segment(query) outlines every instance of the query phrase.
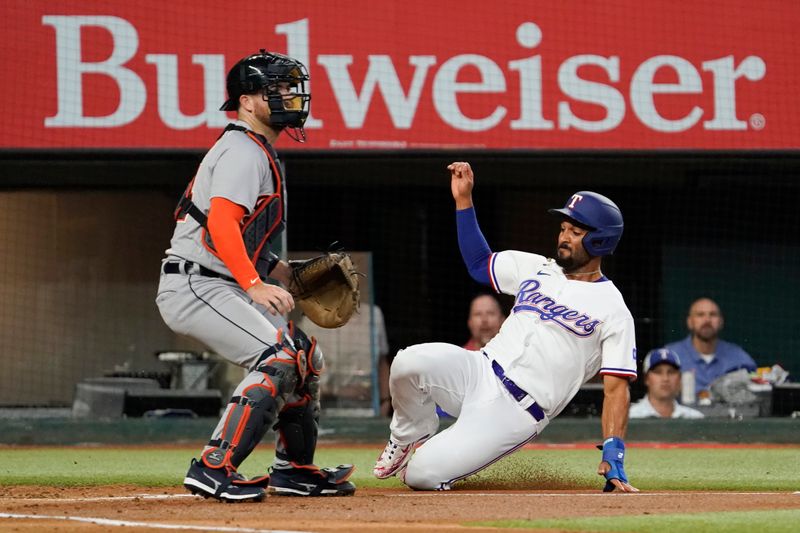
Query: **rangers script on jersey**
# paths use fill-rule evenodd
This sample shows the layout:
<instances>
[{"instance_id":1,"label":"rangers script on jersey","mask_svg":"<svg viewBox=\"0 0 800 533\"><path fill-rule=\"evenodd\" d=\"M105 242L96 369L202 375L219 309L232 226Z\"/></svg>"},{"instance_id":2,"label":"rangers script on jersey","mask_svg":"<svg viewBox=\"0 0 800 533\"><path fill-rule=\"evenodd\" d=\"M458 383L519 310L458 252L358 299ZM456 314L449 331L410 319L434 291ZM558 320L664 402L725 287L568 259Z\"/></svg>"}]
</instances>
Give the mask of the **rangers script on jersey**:
<instances>
[{"instance_id":1,"label":"rangers script on jersey","mask_svg":"<svg viewBox=\"0 0 800 533\"><path fill-rule=\"evenodd\" d=\"M507 375L534 398L551 419L561 412L583 383L600 373L635 379L637 374L634 323L619 291L605 276L593 283L569 280L555 261L536 254L514 251L503 251L492 255L489 264L490 280L495 291L515 296L515 301L510 314L495 337L484 347L484 351L504 368Z\"/></svg>"}]
</instances>

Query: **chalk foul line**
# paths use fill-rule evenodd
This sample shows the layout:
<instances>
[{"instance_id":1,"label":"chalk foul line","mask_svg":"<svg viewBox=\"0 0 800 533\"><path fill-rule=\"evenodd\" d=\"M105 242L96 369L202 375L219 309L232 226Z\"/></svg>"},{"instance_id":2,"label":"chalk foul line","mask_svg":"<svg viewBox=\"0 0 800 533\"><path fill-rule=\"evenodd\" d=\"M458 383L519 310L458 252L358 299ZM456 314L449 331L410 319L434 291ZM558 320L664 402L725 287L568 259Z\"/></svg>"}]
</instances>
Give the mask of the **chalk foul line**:
<instances>
[{"instance_id":1,"label":"chalk foul line","mask_svg":"<svg viewBox=\"0 0 800 533\"><path fill-rule=\"evenodd\" d=\"M108 519L97 517L41 515L6 513L0 513L0 518L46 520L74 521L112 527L143 527L157 529L206 531L221 532L266 533L310 533L310 532L291 530L271 530L222 526L202 525L176 524Z\"/></svg>"}]
</instances>

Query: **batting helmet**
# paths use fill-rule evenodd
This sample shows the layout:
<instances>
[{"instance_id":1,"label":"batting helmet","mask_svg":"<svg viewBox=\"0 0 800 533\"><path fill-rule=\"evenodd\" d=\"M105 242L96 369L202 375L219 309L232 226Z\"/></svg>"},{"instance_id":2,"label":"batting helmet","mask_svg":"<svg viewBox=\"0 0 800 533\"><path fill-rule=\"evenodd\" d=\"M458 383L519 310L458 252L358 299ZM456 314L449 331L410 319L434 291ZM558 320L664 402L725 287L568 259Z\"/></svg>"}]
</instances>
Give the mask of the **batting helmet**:
<instances>
[{"instance_id":1,"label":"batting helmet","mask_svg":"<svg viewBox=\"0 0 800 533\"><path fill-rule=\"evenodd\" d=\"M607 197L591 191L581 191L572 195L562 209L549 209L548 213L561 215L581 226L585 227L590 230L582 240L583 246L590 255L595 256L611 255L615 249L622 235L624 226L621 212L617 205Z\"/></svg>"},{"instance_id":2,"label":"batting helmet","mask_svg":"<svg viewBox=\"0 0 800 533\"><path fill-rule=\"evenodd\" d=\"M221 111L236 111L239 107L239 97L244 94L254 94L261 91L264 99L268 103L270 111L270 125L278 129L289 128L297 128L304 139L303 126L309 114L311 94L305 91L305 82L310 79L305 66L300 62L287 56L261 49L259 53L241 59L229 71L226 81L228 100L220 107ZM287 83L292 90L290 98L280 93L280 83Z\"/></svg>"}]
</instances>

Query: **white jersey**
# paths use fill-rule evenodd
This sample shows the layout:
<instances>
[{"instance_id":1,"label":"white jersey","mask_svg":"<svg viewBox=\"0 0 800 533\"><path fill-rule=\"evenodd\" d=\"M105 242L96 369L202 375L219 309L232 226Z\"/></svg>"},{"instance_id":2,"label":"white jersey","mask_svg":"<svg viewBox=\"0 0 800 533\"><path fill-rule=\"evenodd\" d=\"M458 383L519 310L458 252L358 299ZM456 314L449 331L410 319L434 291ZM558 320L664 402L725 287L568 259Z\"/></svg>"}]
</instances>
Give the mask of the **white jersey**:
<instances>
[{"instance_id":1,"label":"white jersey","mask_svg":"<svg viewBox=\"0 0 800 533\"><path fill-rule=\"evenodd\" d=\"M635 379L637 375L635 337L633 319L618 289L606 277L592 283L568 279L555 261L540 255L516 251L503 251L492 255L489 264L490 279L494 290L517 297L510 315L504 322L499 333L482 349L504 368L506 375L532 396L551 419L560 413L584 383L599 373Z\"/></svg>"},{"instance_id":2,"label":"white jersey","mask_svg":"<svg viewBox=\"0 0 800 533\"><path fill-rule=\"evenodd\" d=\"M629 412L629 417L633 419L650 418L663 418L655 409L650 402L647 395L639 401L631 405ZM693 419L704 418L704 414L698 410L685 406L674 400L674 407L671 418L678 418Z\"/></svg>"},{"instance_id":3,"label":"white jersey","mask_svg":"<svg viewBox=\"0 0 800 533\"><path fill-rule=\"evenodd\" d=\"M259 144L248 137L244 132L234 130L225 132L204 157L198 169L191 193L191 200L203 213L208 214L212 197L225 198L245 208L247 214L251 214L259 198L274 193L274 185L271 166L266 154ZM217 272L232 276L226 265L203 244L203 229L191 215L186 215L182 220L178 221L167 254L197 263ZM232 123L250 129L247 123L236 120Z\"/></svg>"}]
</instances>

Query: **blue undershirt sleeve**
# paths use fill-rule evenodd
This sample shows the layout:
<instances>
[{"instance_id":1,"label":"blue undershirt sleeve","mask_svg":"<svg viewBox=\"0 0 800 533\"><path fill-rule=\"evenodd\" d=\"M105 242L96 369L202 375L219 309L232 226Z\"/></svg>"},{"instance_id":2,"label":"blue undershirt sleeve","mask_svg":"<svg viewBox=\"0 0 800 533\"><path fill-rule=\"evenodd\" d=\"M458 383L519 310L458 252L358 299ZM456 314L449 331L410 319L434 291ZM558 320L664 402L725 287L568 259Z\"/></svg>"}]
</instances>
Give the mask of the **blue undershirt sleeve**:
<instances>
[{"instance_id":1,"label":"blue undershirt sleeve","mask_svg":"<svg viewBox=\"0 0 800 533\"><path fill-rule=\"evenodd\" d=\"M478 282L486 285L490 285L488 270L488 263L492 253L479 227L474 208L456 210L456 217L458 241L463 260L471 277Z\"/></svg>"}]
</instances>

